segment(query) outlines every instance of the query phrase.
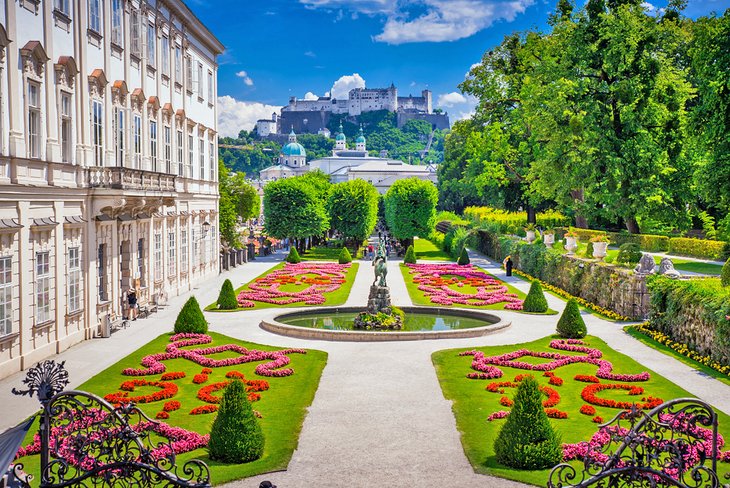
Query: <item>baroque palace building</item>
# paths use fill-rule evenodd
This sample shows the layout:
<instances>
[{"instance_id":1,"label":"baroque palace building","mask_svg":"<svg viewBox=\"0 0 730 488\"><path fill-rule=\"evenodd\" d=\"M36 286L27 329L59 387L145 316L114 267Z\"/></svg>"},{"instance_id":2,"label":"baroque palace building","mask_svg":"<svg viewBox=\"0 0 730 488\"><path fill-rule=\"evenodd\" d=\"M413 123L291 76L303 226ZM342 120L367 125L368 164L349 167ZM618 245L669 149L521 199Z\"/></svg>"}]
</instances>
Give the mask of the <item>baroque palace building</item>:
<instances>
[{"instance_id":1,"label":"baroque palace building","mask_svg":"<svg viewBox=\"0 0 730 488\"><path fill-rule=\"evenodd\" d=\"M100 334L102 322L126 316L126 290L135 285L141 303L157 303L191 289L195 284L219 272L216 81L216 58L225 48L181 0L5 0L0 8L0 377L28 367L42 359Z\"/></svg>"}]
</instances>

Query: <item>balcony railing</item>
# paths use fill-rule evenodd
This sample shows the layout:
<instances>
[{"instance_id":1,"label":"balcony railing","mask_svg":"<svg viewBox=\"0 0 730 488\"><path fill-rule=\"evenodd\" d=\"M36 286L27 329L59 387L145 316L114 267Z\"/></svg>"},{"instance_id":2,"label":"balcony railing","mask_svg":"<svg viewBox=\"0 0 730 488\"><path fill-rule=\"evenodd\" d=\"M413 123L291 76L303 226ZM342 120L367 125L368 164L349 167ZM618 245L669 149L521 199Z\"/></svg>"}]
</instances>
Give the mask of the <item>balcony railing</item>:
<instances>
[{"instance_id":1,"label":"balcony railing","mask_svg":"<svg viewBox=\"0 0 730 488\"><path fill-rule=\"evenodd\" d=\"M92 188L99 188L129 190L139 190L169 192L176 192L176 187L175 182L176 178L174 175L121 167L92 167L88 169L88 185Z\"/></svg>"}]
</instances>

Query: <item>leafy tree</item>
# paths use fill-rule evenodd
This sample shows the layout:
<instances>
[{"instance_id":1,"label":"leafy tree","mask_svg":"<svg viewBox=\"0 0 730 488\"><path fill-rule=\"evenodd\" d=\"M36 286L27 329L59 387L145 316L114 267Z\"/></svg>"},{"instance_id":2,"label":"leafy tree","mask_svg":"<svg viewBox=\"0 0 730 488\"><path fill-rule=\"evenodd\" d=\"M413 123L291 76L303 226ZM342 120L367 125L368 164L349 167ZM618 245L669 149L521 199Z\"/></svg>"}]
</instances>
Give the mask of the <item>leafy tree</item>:
<instances>
[{"instance_id":1,"label":"leafy tree","mask_svg":"<svg viewBox=\"0 0 730 488\"><path fill-rule=\"evenodd\" d=\"M352 257L347 247L343 247L339 255L338 259L338 263L340 264L344 264L351 263L352 261Z\"/></svg>"},{"instance_id":2,"label":"leafy tree","mask_svg":"<svg viewBox=\"0 0 730 488\"><path fill-rule=\"evenodd\" d=\"M436 213L436 205L438 198L437 188L430 182L413 177L396 181L388 190L385 195L385 211L388 228L394 237L401 240L412 241L413 237L418 235L425 236L429 234L432 228Z\"/></svg>"},{"instance_id":3,"label":"leafy tree","mask_svg":"<svg viewBox=\"0 0 730 488\"><path fill-rule=\"evenodd\" d=\"M559 435L555 431L543 409L542 398L538 383L532 376L528 376L519 383L511 411L497 437L494 441L495 458L499 463L512 468L535 470L549 468L561 462L562 458L562 449Z\"/></svg>"},{"instance_id":4,"label":"leafy tree","mask_svg":"<svg viewBox=\"0 0 730 488\"><path fill-rule=\"evenodd\" d=\"M245 173L238 173L233 176L229 185L230 193L236 208L236 212L241 219L245 221L259 216L261 200L257 189L247 181Z\"/></svg>"},{"instance_id":5,"label":"leafy tree","mask_svg":"<svg viewBox=\"0 0 730 488\"><path fill-rule=\"evenodd\" d=\"M265 227L266 233L274 238L281 239L288 237L300 240L311 236L320 235L328 229L328 220L323 202L315 185L300 177L293 177L269 182L264 189L264 205Z\"/></svg>"},{"instance_id":6,"label":"leafy tree","mask_svg":"<svg viewBox=\"0 0 730 488\"><path fill-rule=\"evenodd\" d=\"M364 180L355 179L333 185L329 194L327 206L332 229L341 233L345 238L355 242L359 242L371 235L377 222L378 204L378 192L372 184Z\"/></svg>"},{"instance_id":7,"label":"leafy tree","mask_svg":"<svg viewBox=\"0 0 730 488\"><path fill-rule=\"evenodd\" d=\"M237 228L237 214L235 202L231 194L231 180L230 173L221 160L219 160L219 192L220 196L219 207L219 222L221 238L228 245L232 247L238 247L241 245L240 238Z\"/></svg>"},{"instance_id":8,"label":"leafy tree","mask_svg":"<svg viewBox=\"0 0 730 488\"><path fill-rule=\"evenodd\" d=\"M572 297L568 302L557 324L557 332L562 338L581 339L587 334L586 324L581 316L577 301Z\"/></svg>"},{"instance_id":9,"label":"leafy tree","mask_svg":"<svg viewBox=\"0 0 730 488\"><path fill-rule=\"evenodd\" d=\"M199 304L194 296L191 296L180 311L176 319L174 326L174 333L206 333L209 328Z\"/></svg>"},{"instance_id":10,"label":"leafy tree","mask_svg":"<svg viewBox=\"0 0 730 488\"><path fill-rule=\"evenodd\" d=\"M417 256L413 245L409 245L406 251L404 258L404 263L407 264L416 264L417 262Z\"/></svg>"},{"instance_id":11,"label":"leafy tree","mask_svg":"<svg viewBox=\"0 0 730 488\"><path fill-rule=\"evenodd\" d=\"M234 289L230 280L226 279L223 284L221 289L217 300L218 308L221 310L234 310L239 307L236 295Z\"/></svg>"},{"instance_id":12,"label":"leafy tree","mask_svg":"<svg viewBox=\"0 0 730 488\"><path fill-rule=\"evenodd\" d=\"M251 462L263 456L265 441L264 435L247 397L246 387L242 381L235 379L225 388L218 412L211 428L210 439L207 447L211 459L226 463L237 464Z\"/></svg>"},{"instance_id":13,"label":"leafy tree","mask_svg":"<svg viewBox=\"0 0 730 488\"><path fill-rule=\"evenodd\" d=\"M541 285L538 280L533 280L529 292L523 303L523 311L534 313L545 313L548 309L548 304Z\"/></svg>"}]
</instances>

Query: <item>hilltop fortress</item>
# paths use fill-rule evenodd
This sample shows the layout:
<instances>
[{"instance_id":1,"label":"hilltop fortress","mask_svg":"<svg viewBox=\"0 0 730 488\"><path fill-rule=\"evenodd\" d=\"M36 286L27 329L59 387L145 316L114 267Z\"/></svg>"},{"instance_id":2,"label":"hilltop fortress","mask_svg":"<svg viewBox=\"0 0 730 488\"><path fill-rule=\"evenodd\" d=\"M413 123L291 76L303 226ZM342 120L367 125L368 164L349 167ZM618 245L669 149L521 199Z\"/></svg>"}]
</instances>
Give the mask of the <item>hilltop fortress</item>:
<instances>
[{"instance_id":1,"label":"hilltop fortress","mask_svg":"<svg viewBox=\"0 0 730 488\"><path fill-rule=\"evenodd\" d=\"M320 97L315 100L304 100L291 97L287 106L282 107L280 118L273 114L271 119L257 121L257 132L262 138L272 134L280 134L292 128L298 133L330 133L327 129L331 115L346 115L357 121L357 117L366 112L385 110L397 113L397 123L400 128L410 119L427 120L435 129L446 129L450 127L448 115L444 113L433 113L432 104L432 91L423 89L420 96L399 97L397 88L392 84L389 88L357 88L350 90L347 99L340 100L329 97Z\"/></svg>"}]
</instances>

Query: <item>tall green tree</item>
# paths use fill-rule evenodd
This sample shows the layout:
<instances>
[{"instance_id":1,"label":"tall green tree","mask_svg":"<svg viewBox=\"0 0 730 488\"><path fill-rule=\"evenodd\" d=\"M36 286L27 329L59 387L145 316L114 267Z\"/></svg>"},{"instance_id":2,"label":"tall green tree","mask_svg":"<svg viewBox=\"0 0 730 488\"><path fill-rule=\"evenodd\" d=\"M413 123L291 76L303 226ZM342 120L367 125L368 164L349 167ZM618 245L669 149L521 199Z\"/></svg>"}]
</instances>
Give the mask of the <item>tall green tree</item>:
<instances>
[{"instance_id":1,"label":"tall green tree","mask_svg":"<svg viewBox=\"0 0 730 488\"><path fill-rule=\"evenodd\" d=\"M364 239L371 235L377 222L378 204L378 192L372 184L360 179L355 179L333 185L329 193L327 208L332 229L338 231L346 238L359 243Z\"/></svg>"},{"instance_id":2,"label":"tall green tree","mask_svg":"<svg viewBox=\"0 0 730 488\"><path fill-rule=\"evenodd\" d=\"M393 236L410 243L414 236L425 236L429 235L433 227L436 214L436 206L438 199L438 192L436 188L431 182L414 177L396 181L387 191L384 198L386 222Z\"/></svg>"},{"instance_id":3,"label":"tall green tree","mask_svg":"<svg viewBox=\"0 0 730 488\"><path fill-rule=\"evenodd\" d=\"M280 239L288 237L297 239L299 246L303 251L302 239L320 235L328 229L329 223L323 200L313 185L299 177L292 177L269 182L264 188L264 206L265 230L268 235Z\"/></svg>"},{"instance_id":4,"label":"tall green tree","mask_svg":"<svg viewBox=\"0 0 730 488\"><path fill-rule=\"evenodd\" d=\"M241 219L245 221L259 216L261 201L258 191L252 184L247 181L245 173L237 173L231 179L229 186L230 193L236 208L236 212Z\"/></svg>"},{"instance_id":5,"label":"tall green tree","mask_svg":"<svg viewBox=\"0 0 730 488\"><path fill-rule=\"evenodd\" d=\"M220 158L218 163L219 167L219 193L220 197L219 204L219 217L220 235L225 244L232 247L237 247L241 245L240 238L237 228L237 213L235 201L231 193L232 180L228 169Z\"/></svg>"}]
</instances>

